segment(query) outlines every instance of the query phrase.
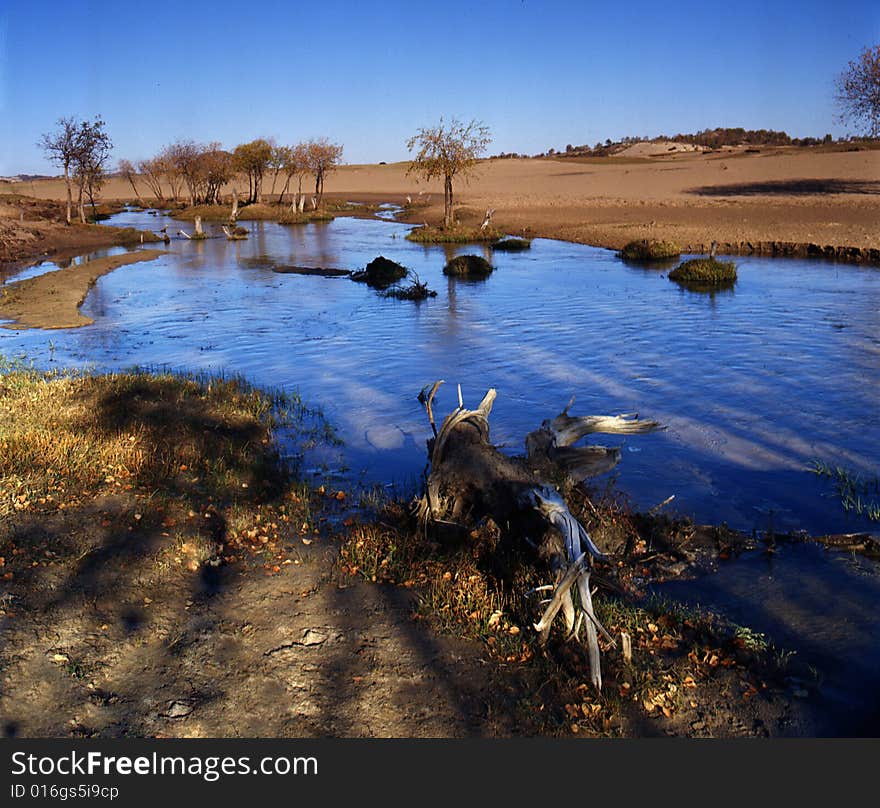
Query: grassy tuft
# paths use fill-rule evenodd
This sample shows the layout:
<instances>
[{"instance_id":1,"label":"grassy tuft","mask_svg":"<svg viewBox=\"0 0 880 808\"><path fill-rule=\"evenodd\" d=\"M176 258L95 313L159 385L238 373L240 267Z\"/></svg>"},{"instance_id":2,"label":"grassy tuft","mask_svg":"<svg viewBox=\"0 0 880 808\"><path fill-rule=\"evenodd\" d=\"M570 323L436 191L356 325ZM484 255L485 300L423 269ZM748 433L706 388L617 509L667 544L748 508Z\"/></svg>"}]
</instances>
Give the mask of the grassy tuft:
<instances>
[{"instance_id":1,"label":"grassy tuft","mask_svg":"<svg viewBox=\"0 0 880 808\"><path fill-rule=\"evenodd\" d=\"M332 221L336 218L332 213L322 210L316 211L304 211L303 213L287 211L277 219L277 223L284 225L306 224L314 222L327 222Z\"/></svg>"},{"instance_id":2,"label":"grassy tuft","mask_svg":"<svg viewBox=\"0 0 880 808\"><path fill-rule=\"evenodd\" d=\"M530 249L532 240L528 239L516 238L511 237L501 239L492 243L491 248L498 251L522 251Z\"/></svg>"},{"instance_id":3,"label":"grassy tuft","mask_svg":"<svg viewBox=\"0 0 880 808\"><path fill-rule=\"evenodd\" d=\"M837 496L844 510L866 518L871 521L880 521L880 478L876 475L869 477L864 477L848 469L838 466L832 466L816 459L811 465L811 471L818 475L829 479L834 483Z\"/></svg>"},{"instance_id":4,"label":"grassy tuft","mask_svg":"<svg viewBox=\"0 0 880 808\"><path fill-rule=\"evenodd\" d=\"M407 234L406 239L418 243L434 244L439 243L470 243L493 242L497 241L503 237L503 233L497 230L488 228L484 231L477 228L466 228L460 227L446 228L423 226L414 229Z\"/></svg>"},{"instance_id":5,"label":"grassy tuft","mask_svg":"<svg viewBox=\"0 0 880 808\"><path fill-rule=\"evenodd\" d=\"M462 255L454 258L445 265L443 272L446 275L468 278L486 278L494 271L494 267L483 257L475 255Z\"/></svg>"}]
</instances>

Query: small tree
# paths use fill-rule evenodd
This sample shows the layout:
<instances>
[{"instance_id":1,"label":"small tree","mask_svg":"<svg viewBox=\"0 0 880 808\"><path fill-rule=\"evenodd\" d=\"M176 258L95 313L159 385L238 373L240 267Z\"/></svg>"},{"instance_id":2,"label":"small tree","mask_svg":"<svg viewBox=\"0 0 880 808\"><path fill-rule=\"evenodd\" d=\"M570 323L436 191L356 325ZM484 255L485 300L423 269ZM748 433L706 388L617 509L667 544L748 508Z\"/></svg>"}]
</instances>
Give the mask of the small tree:
<instances>
[{"instance_id":1,"label":"small tree","mask_svg":"<svg viewBox=\"0 0 880 808\"><path fill-rule=\"evenodd\" d=\"M73 165L73 174L79 184L78 205L81 222L85 223L84 198L87 194L94 216L95 212L95 193L102 186L105 175L105 168L113 145L109 136L104 130L104 122L99 115L94 121L84 121L78 125L76 136L76 147Z\"/></svg>"},{"instance_id":2,"label":"small tree","mask_svg":"<svg viewBox=\"0 0 880 808\"><path fill-rule=\"evenodd\" d=\"M416 173L427 181L436 178L442 178L444 183L444 228L453 227L453 181L456 176L466 177L491 141L490 129L474 119L466 125L454 118L446 125L442 118L437 126L430 128L421 128L406 144L409 151L418 150L406 173Z\"/></svg>"},{"instance_id":3,"label":"small tree","mask_svg":"<svg viewBox=\"0 0 880 808\"><path fill-rule=\"evenodd\" d=\"M294 196L293 205L297 203L297 194L301 197L303 177L309 172L308 157L308 145L304 143L299 143L293 146L283 147L284 162L282 168L285 178L285 183L279 196L279 204L281 204L294 176L298 177L298 188Z\"/></svg>"},{"instance_id":4,"label":"small tree","mask_svg":"<svg viewBox=\"0 0 880 808\"><path fill-rule=\"evenodd\" d=\"M198 188L201 182L202 167L200 159L206 147L191 140L179 140L166 147L166 155L177 175L185 186L188 192L190 206L196 204L198 193Z\"/></svg>"},{"instance_id":5,"label":"small tree","mask_svg":"<svg viewBox=\"0 0 880 808\"><path fill-rule=\"evenodd\" d=\"M158 202L164 202L164 197L162 183L162 178L164 171L164 166L160 157L155 157L145 160L139 161L137 165L138 172L146 183Z\"/></svg>"},{"instance_id":6,"label":"small tree","mask_svg":"<svg viewBox=\"0 0 880 808\"><path fill-rule=\"evenodd\" d=\"M142 201L135 180L137 173L134 165L129 160L121 159L118 163L118 173L129 182L137 199L138 203L142 203Z\"/></svg>"},{"instance_id":7,"label":"small tree","mask_svg":"<svg viewBox=\"0 0 880 808\"><path fill-rule=\"evenodd\" d=\"M203 190L203 201L207 204L219 203L222 186L232 180L235 172L232 155L226 151L222 150L219 143L215 142L210 144L200 157L200 173Z\"/></svg>"},{"instance_id":8,"label":"small tree","mask_svg":"<svg viewBox=\"0 0 880 808\"><path fill-rule=\"evenodd\" d=\"M865 48L857 60L849 62L846 68L837 78L837 102L840 109L840 119L844 122L853 122L864 127L870 137L880 137L880 45Z\"/></svg>"},{"instance_id":9,"label":"small tree","mask_svg":"<svg viewBox=\"0 0 880 808\"><path fill-rule=\"evenodd\" d=\"M57 122L57 131L43 135L37 145L42 148L49 160L63 168L67 194L66 215L66 221L69 226L72 222L72 185L71 170L76 158L78 147L78 122L74 116L60 118Z\"/></svg>"},{"instance_id":10,"label":"small tree","mask_svg":"<svg viewBox=\"0 0 880 808\"><path fill-rule=\"evenodd\" d=\"M272 182L270 190L270 197L274 196L277 180L279 175L289 161L290 155L290 147L286 146L273 144L269 160L267 166L272 172Z\"/></svg>"},{"instance_id":11,"label":"small tree","mask_svg":"<svg viewBox=\"0 0 880 808\"><path fill-rule=\"evenodd\" d=\"M330 143L325 137L321 139L310 141L306 148L306 158L308 169L315 177L315 191L316 203L319 207L322 202L325 177L336 168L342 156L343 150L342 145Z\"/></svg>"},{"instance_id":12,"label":"small tree","mask_svg":"<svg viewBox=\"0 0 880 808\"><path fill-rule=\"evenodd\" d=\"M262 184L263 177L272 157L273 144L265 139L257 139L248 143L241 144L234 149L233 156L237 169L247 175L249 184L248 203L261 202Z\"/></svg>"}]
</instances>

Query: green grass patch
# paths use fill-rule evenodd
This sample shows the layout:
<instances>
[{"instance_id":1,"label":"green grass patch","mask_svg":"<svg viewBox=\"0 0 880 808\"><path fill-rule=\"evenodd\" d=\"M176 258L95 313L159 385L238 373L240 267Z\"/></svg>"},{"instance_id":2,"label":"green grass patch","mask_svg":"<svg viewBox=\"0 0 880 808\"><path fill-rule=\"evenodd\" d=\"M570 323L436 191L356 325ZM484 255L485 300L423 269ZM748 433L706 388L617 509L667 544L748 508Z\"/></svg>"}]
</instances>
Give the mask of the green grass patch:
<instances>
[{"instance_id":1,"label":"green grass patch","mask_svg":"<svg viewBox=\"0 0 880 808\"><path fill-rule=\"evenodd\" d=\"M289 210L276 219L278 224L287 225L306 224L314 222L327 222L335 220L335 216L328 211L324 210L297 212L293 212Z\"/></svg>"},{"instance_id":2,"label":"green grass patch","mask_svg":"<svg viewBox=\"0 0 880 808\"><path fill-rule=\"evenodd\" d=\"M643 239L629 242L619 253L621 258L634 261L647 261L677 258L681 251L679 246L673 242Z\"/></svg>"},{"instance_id":3,"label":"green grass patch","mask_svg":"<svg viewBox=\"0 0 880 808\"><path fill-rule=\"evenodd\" d=\"M446 228L423 226L411 230L406 237L410 241L427 244L450 243L471 243L494 242L500 240L504 234L497 230L488 228L484 230L477 228L466 228L460 227Z\"/></svg>"},{"instance_id":4,"label":"green grass patch","mask_svg":"<svg viewBox=\"0 0 880 808\"><path fill-rule=\"evenodd\" d=\"M669 279L677 282L710 287L729 285L735 283L737 276L735 262L723 262L713 258L700 258L685 261L669 273Z\"/></svg>"},{"instance_id":5,"label":"green grass patch","mask_svg":"<svg viewBox=\"0 0 880 808\"><path fill-rule=\"evenodd\" d=\"M827 478L833 482L836 494L844 510L860 516L864 516L871 521L880 521L880 479L877 475L871 476L863 476L843 467L830 465L816 459L811 465L811 471L821 477Z\"/></svg>"}]
</instances>

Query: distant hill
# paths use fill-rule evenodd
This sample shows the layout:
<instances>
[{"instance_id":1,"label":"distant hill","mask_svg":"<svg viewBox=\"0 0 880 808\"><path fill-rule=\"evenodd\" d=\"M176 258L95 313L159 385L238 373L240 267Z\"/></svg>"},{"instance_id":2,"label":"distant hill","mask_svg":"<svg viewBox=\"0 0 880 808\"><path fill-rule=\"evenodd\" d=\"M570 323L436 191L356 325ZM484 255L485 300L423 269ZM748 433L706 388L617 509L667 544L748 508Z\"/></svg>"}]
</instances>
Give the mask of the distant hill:
<instances>
[{"instance_id":1,"label":"distant hill","mask_svg":"<svg viewBox=\"0 0 880 808\"><path fill-rule=\"evenodd\" d=\"M681 151L708 151L725 148L740 147L807 146L827 145L835 142L831 134L827 134L820 138L811 137L793 138L785 132L765 129L751 130L740 127L719 127L692 133L682 133L670 136L660 135L652 138L644 137L626 137L617 141L607 140L603 143L598 141L593 147L588 144L575 146L570 144L559 150L553 148L532 157L595 157L618 156L635 156L634 146L653 144L658 149L670 152ZM873 142L870 138L851 137L847 139L839 137L836 142ZM526 156L513 154L499 154L495 158ZM641 149L646 155L648 150ZM676 144L680 148L671 148Z\"/></svg>"},{"instance_id":2,"label":"distant hill","mask_svg":"<svg viewBox=\"0 0 880 808\"><path fill-rule=\"evenodd\" d=\"M45 175L20 174L13 176L0 176L0 182L12 183L23 182L27 182L46 179L52 179L52 177Z\"/></svg>"}]
</instances>

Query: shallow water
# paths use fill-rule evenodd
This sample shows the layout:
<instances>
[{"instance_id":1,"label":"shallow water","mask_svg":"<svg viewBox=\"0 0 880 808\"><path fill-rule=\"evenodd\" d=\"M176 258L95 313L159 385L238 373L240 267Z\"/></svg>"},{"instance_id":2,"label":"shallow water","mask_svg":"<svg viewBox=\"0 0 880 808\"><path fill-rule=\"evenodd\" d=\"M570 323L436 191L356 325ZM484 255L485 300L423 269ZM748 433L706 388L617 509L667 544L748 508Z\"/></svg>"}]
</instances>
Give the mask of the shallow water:
<instances>
[{"instance_id":1,"label":"shallow water","mask_svg":"<svg viewBox=\"0 0 880 808\"><path fill-rule=\"evenodd\" d=\"M422 387L440 377L448 382L437 395L435 411L443 415L456 404L455 383L461 384L466 405L475 406L490 385L499 389L492 420L493 440L517 452L526 434L578 396L572 414L635 412L665 422L667 431L647 436L600 436L599 443L624 447L616 481L638 507L649 507L675 493L674 509L704 522L725 522L741 529L803 529L815 533L870 529L871 523L844 513L831 494L831 485L806 469L814 458L874 475L880 465L880 271L808 260L740 258L736 289L714 294L687 291L666 279L664 270L627 265L605 250L537 238L529 252L491 255L498 270L485 283L446 279L440 269L451 255L485 248L414 245L404 239L408 225L342 217L330 223L290 226L248 221L249 240L172 241L167 257L123 267L100 279L82 309L97 322L88 328L49 332L0 330L0 353L106 368L151 365L241 372L257 383L298 390L308 402L322 405L346 442L345 455L352 479L384 483L418 478L424 466L428 424L416 396ZM421 303L380 299L371 289L348 280L274 273L273 264L357 269L381 253L412 268L439 296ZM177 232L192 226L130 210L109 223Z\"/></svg>"},{"instance_id":2,"label":"shallow water","mask_svg":"<svg viewBox=\"0 0 880 808\"><path fill-rule=\"evenodd\" d=\"M811 735L876 736L880 725L880 645L876 642L880 632L880 579L878 562L839 551L827 550L815 544L781 544L772 552L756 551L721 565L718 572L695 581L675 581L657 586L655 591L687 604L725 615L728 619L762 633L778 648L797 650L793 661L804 670L804 686L815 692L804 706L815 725Z\"/></svg>"}]
</instances>

